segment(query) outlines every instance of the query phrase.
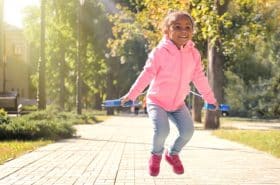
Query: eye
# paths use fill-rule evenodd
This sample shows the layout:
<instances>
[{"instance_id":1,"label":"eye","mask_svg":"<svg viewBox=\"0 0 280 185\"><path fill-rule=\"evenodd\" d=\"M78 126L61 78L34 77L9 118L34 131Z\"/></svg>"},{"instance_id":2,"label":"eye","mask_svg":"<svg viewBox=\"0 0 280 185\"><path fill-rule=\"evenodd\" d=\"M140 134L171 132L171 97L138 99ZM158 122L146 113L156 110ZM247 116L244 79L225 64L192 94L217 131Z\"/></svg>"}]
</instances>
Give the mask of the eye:
<instances>
[{"instance_id":1,"label":"eye","mask_svg":"<svg viewBox=\"0 0 280 185\"><path fill-rule=\"evenodd\" d=\"M191 30L192 29L191 26L187 26L186 29L187 30Z\"/></svg>"},{"instance_id":2,"label":"eye","mask_svg":"<svg viewBox=\"0 0 280 185\"><path fill-rule=\"evenodd\" d=\"M191 31L192 29L193 28L189 25L185 26L179 25L173 25L172 28L174 31Z\"/></svg>"},{"instance_id":3,"label":"eye","mask_svg":"<svg viewBox=\"0 0 280 185\"><path fill-rule=\"evenodd\" d=\"M177 25L173 28L176 30L181 30L182 29L181 26Z\"/></svg>"}]
</instances>

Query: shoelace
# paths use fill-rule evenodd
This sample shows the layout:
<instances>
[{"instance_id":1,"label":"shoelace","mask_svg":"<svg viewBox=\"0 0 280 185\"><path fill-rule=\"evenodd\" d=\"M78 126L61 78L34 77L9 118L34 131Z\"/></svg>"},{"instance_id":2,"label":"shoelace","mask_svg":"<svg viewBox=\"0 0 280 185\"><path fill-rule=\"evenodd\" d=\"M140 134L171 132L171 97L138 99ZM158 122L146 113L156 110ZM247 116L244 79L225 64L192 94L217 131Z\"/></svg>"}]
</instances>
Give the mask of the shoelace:
<instances>
[{"instance_id":1,"label":"shoelace","mask_svg":"<svg viewBox=\"0 0 280 185\"><path fill-rule=\"evenodd\" d=\"M159 164L161 160L161 158L156 156L151 157L153 158L153 163L155 164Z\"/></svg>"},{"instance_id":2,"label":"shoelace","mask_svg":"<svg viewBox=\"0 0 280 185\"><path fill-rule=\"evenodd\" d=\"M174 165L177 166L181 166L181 162L178 156L176 155L172 156L171 155Z\"/></svg>"}]
</instances>

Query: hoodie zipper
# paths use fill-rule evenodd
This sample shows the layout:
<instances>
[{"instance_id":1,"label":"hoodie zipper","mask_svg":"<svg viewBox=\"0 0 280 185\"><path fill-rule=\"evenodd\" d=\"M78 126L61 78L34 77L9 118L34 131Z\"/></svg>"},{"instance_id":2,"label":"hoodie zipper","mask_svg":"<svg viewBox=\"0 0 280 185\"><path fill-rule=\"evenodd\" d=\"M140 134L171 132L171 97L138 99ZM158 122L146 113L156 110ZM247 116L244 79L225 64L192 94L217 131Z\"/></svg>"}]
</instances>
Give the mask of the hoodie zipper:
<instances>
[{"instance_id":1,"label":"hoodie zipper","mask_svg":"<svg viewBox=\"0 0 280 185\"><path fill-rule=\"evenodd\" d=\"M182 47L179 51L180 55L179 68L180 68L179 71L180 69L179 78L179 82L177 88L175 92L175 95L173 101L173 107L175 107L176 100L177 96L177 94L179 91L181 87L182 75L182 64L183 60L182 53Z\"/></svg>"}]
</instances>

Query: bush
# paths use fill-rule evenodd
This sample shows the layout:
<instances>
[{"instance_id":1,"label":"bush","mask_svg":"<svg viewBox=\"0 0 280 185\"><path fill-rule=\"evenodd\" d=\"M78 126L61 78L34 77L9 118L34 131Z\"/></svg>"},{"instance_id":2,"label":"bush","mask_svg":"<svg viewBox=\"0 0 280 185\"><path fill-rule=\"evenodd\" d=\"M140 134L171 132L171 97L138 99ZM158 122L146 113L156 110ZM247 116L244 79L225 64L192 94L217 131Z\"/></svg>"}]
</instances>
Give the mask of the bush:
<instances>
[{"instance_id":1,"label":"bush","mask_svg":"<svg viewBox=\"0 0 280 185\"><path fill-rule=\"evenodd\" d=\"M37 105L25 105L22 107L22 111L29 111L27 112L32 111L37 111L38 109L37 110Z\"/></svg>"},{"instance_id":2,"label":"bush","mask_svg":"<svg viewBox=\"0 0 280 185\"><path fill-rule=\"evenodd\" d=\"M225 90L225 97L226 101L231 107L230 115L235 116L247 117L268 118L275 118L280 119L280 94L279 96L280 86L279 84L280 80L280 75L271 79L267 80L259 79L254 82L247 84L237 75L229 71L226 71L225 74L227 81L227 85L224 90Z\"/></svg>"},{"instance_id":3,"label":"bush","mask_svg":"<svg viewBox=\"0 0 280 185\"><path fill-rule=\"evenodd\" d=\"M30 120L38 120L36 121L43 120L48 120L48 121L56 119L60 121L67 120L67 122L73 124L73 125L78 124L83 124L86 122L87 118L87 116L85 115L78 115L74 112L64 112L60 111L57 107L53 106L51 106L46 109L47 110L33 112L27 115L25 115L26 118Z\"/></svg>"},{"instance_id":4,"label":"bush","mask_svg":"<svg viewBox=\"0 0 280 185\"><path fill-rule=\"evenodd\" d=\"M74 112L64 112L60 111L57 107L53 106L48 106L46 110L40 111L36 111L19 117L13 118L11 121L4 111L0 111L0 118L3 118L3 123L0 123L0 140L15 139L25 140L36 139L53 139L55 140L63 138L68 138L73 136L77 132L72 125L79 124L89 124L99 122L93 114L93 112L86 112L82 115L78 115Z\"/></svg>"},{"instance_id":5,"label":"bush","mask_svg":"<svg viewBox=\"0 0 280 185\"><path fill-rule=\"evenodd\" d=\"M7 124L4 124L0 125L0 140L13 139L27 140L40 139L51 139L55 140L63 138L67 138L72 137L75 133L75 129L74 129L72 124L58 119L50 120L30 120L23 116L17 119L14 119L11 123Z\"/></svg>"},{"instance_id":6,"label":"bush","mask_svg":"<svg viewBox=\"0 0 280 185\"><path fill-rule=\"evenodd\" d=\"M71 137L75 134L76 130L74 129L73 125L77 120L74 114L66 113L61 113L57 110L51 108L44 111L38 111L30 113L30 114L15 118L11 120L2 112L0 112L2 120L6 120L1 122L6 124L0 124L0 140L15 139L25 140L42 139L51 139L55 140L63 138L67 138Z\"/></svg>"},{"instance_id":7,"label":"bush","mask_svg":"<svg viewBox=\"0 0 280 185\"><path fill-rule=\"evenodd\" d=\"M4 111L4 109L0 109L0 126L2 124L6 124L10 123L10 118L8 116L7 112Z\"/></svg>"}]
</instances>

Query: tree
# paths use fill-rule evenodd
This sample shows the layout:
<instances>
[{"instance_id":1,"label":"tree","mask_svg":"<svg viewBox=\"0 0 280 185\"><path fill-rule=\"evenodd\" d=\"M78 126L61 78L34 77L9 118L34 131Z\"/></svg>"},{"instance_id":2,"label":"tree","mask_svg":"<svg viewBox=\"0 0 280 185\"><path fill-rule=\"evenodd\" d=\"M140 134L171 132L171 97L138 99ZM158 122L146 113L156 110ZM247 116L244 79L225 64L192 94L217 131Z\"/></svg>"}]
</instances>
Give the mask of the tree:
<instances>
[{"instance_id":1,"label":"tree","mask_svg":"<svg viewBox=\"0 0 280 185\"><path fill-rule=\"evenodd\" d=\"M277 93L272 93L272 85L279 69L279 15L279 3L272 0L264 1L255 1L251 0L243 1L235 1L230 3L228 12L231 22L228 27L224 27L223 46L227 61L224 67L226 74L225 97L225 101L231 105L231 115L235 116L260 117L275 117L271 107L278 102ZM239 82L232 87L234 81Z\"/></svg>"},{"instance_id":2,"label":"tree","mask_svg":"<svg viewBox=\"0 0 280 185\"><path fill-rule=\"evenodd\" d=\"M223 53L223 49L222 48L223 44L220 38L215 39L211 38L208 38L208 58L209 62L208 67L208 76L209 82L214 92L216 98L218 102L224 102L223 94L224 78L223 68L225 60L225 57ZM214 129L218 128L220 127L219 116L219 112L207 111L206 113L205 124L205 128ZM214 4L214 8L216 9L218 17L222 17L227 11L228 5L230 1L231 0L223 0L225 1L216 0ZM217 32L221 32L222 26L221 22L220 21L217 25Z\"/></svg>"},{"instance_id":3,"label":"tree","mask_svg":"<svg viewBox=\"0 0 280 185\"><path fill-rule=\"evenodd\" d=\"M81 25L81 21L83 14L82 8L84 7L81 3L80 5L80 1L77 1L78 12L77 13L77 50L76 69L76 112L77 114L81 114L82 112L82 85L81 66L82 66L81 55L82 48L81 39L82 32Z\"/></svg>"},{"instance_id":4,"label":"tree","mask_svg":"<svg viewBox=\"0 0 280 185\"><path fill-rule=\"evenodd\" d=\"M3 59L4 43L3 45L4 41L4 36L3 38L4 32L4 25L3 21L4 7L4 0L0 0L0 64L1 62L0 66L4 67L3 68L3 93L5 90L5 85L6 81L5 76L5 64L3 60L4 58Z\"/></svg>"},{"instance_id":5,"label":"tree","mask_svg":"<svg viewBox=\"0 0 280 185\"><path fill-rule=\"evenodd\" d=\"M66 108L68 110L75 108L75 86L76 79L75 70L77 47L76 43L77 39L77 1L57 1L53 0L46 3L47 25L46 30L47 34L46 47L46 63L47 87L47 95L52 102ZM94 1L86 1L83 11L83 17L80 22L81 36L81 60L82 64L81 68L82 86L81 90L82 96L82 103L88 107L93 105L100 108L101 103L106 96L106 81L107 65L105 55L108 51L106 46L110 28L108 19L105 14L101 4ZM25 26L25 32L30 42L36 47L40 47L39 36L40 30L38 29L39 21L39 15L36 8L32 7L26 11ZM38 81L37 76L32 79L37 85ZM32 54L36 57L36 52ZM38 65L37 62L33 64Z\"/></svg>"},{"instance_id":6,"label":"tree","mask_svg":"<svg viewBox=\"0 0 280 185\"><path fill-rule=\"evenodd\" d=\"M209 81L211 87L214 92L216 98L218 102L222 103L223 101L224 74L223 74L225 58L223 44L223 28L227 26L230 22L228 19L227 8L230 1L228 0L224 1L214 0L216 1L194 0L191 3L191 12L193 16L196 21L196 33L194 39L198 43L199 43L198 47L202 53L202 58L207 57L209 63L205 62L205 66L207 66L207 74ZM219 127L219 113L211 111L206 111L205 128L215 129Z\"/></svg>"},{"instance_id":7,"label":"tree","mask_svg":"<svg viewBox=\"0 0 280 185\"><path fill-rule=\"evenodd\" d=\"M82 77L82 102L85 107L92 106L99 109L103 99L121 97L128 89L141 70L146 58L147 53L156 45L161 38L160 22L170 9L189 11L194 18L196 31L193 39L201 54L203 63L207 71L214 90L218 100L222 103L224 97L227 104L235 104L234 110L248 111L241 114L246 115L254 115L258 112L268 115L273 115L275 111L270 110L268 105L273 105L273 110L277 110L277 93L277 87L279 67L279 12L276 0L256 1L252 0L220 1L193 0L185 1L177 0L173 1L155 0L145 0L141 1L133 0L118 0L129 7L121 7L121 14L117 14L110 23L102 5L94 0L88 1L84 8L81 28L83 33L81 45ZM70 109L75 107L75 76L77 29L76 19L77 1L59 1L51 0L46 3L47 24L46 31L47 38L46 43L46 62L47 94L50 100L61 104L65 98L65 106ZM29 19L26 31L33 45L39 48L40 44L39 15L33 8L28 13ZM228 86L239 79L238 89L242 89L242 97L235 98L233 102L231 97L237 96L230 92L239 92ZM193 110L197 113L196 118L200 118L201 104L194 101ZM228 80L226 84L221 83L223 72L227 72L224 80ZM216 73L212 68L216 70L217 58L221 62ZM269 91L265 93L262 85L268 87ZM212 121L219 121L215 115ZM253 91L258 91L257 95L252 95ZM227 93L223 97L223 88ZM35 49L32 56L37 56ZM38 83L37 76L33 81ZM223 7L230 6L223 11ZM207 63L208 56L211 60ZM213 127L218 127L218 122Z\"/></svg>"},{"instance_id":8,"label":"tree","mask_svg":"<svg viewBox=\"0 0 280 185\"><path fill-rule=\"evenodd\" d=\"M67 90L65 85L67 76L67 72L69 72L69 68L67 64L66 58L67 54L67 46L71 45L70 39L71 37L69 33L69 26L66 24L70 21L66 21L63 17L66 13L64 12L70 10L63 8L66 4L56 1L52 1L54 2L50 2L48 9L52 9L55 16L51 16L50 20L49 29L49 34L52 38L52 41L49 41L49 46L51 46L51 52L48 51L51 62L49 66L53 69L59 69L57 70L47 70L51 73L56 74L58 79L52 80L51 79L50 86L57 86L58 92L55 92L55 94L58 94L58 104L61 110L64 110L67 97ZM53 97L51 92L49 92L50 96Z\"/></svg>"},{"instance_id":9,"label":"tree","mask_svg":"<svg viewBox=\"0 0 280 185\"><path fill-rule=\"evenodd\" d=\"M41 43L40 58L38 68L39 79L38 88L37 100L38 102L38 109L45 109L46 107L46 99L45 75L45 5L46 1L45 0L41 0Z\"/></svg>"}]
</instances>

